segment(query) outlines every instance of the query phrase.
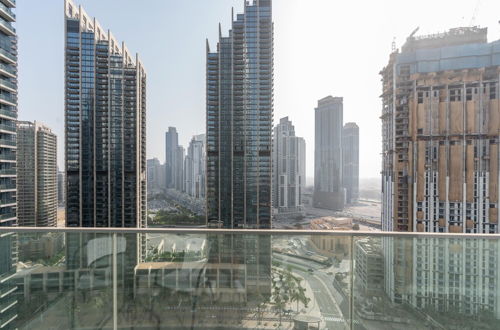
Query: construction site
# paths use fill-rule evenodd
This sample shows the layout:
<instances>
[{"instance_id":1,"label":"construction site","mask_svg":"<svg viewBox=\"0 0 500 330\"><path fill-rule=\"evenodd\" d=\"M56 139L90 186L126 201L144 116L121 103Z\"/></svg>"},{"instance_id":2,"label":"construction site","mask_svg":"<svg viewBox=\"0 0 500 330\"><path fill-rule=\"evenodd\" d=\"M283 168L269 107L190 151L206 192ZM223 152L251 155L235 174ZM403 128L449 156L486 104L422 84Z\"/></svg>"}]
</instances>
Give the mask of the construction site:
<instances>
[{"instance_id":1,"label":"construction site","mask_svg":"<svg viewBox=\"0 0 500 330\"><path fill-rule=\"evenodd\" d=\"M475 27L454 28L444 33L424 36L415 36L417 29L407 39L400 51L394 48L387 65L381 72L383 87L382 99L383 105L382 118L383 138L382 197L382 229L388 231L448 232L455 233L498 233L499 155L499 119L500 41L487 42L487 29Z\"/></svg>"}]
</instances>

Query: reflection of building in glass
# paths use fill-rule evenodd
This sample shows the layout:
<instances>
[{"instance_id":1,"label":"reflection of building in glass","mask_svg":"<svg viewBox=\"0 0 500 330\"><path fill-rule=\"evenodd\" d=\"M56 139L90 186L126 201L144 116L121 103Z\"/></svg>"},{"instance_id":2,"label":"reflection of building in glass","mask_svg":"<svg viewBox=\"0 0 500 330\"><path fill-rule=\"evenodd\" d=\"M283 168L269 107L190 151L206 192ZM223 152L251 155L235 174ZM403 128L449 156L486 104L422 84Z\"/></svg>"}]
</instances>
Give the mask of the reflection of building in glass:
<instances>
[{"instance_id":1,"label":"reflection of building in glass","mask_svg":"<svg viewBox=\"0 0 500 330\"><path fill-rule=\"evenodd\" d=\"M103 29L95 19L89 17L82 8L77 6L70 0L65 0L65 105L66 209L66 223L68 227L146 227L146 74L138 55L132 56L123 43L118 43L110 32Z\"/></svg>"},{"instance_id":2,"label":"reflection of building in glass","mask_svg":"<svg viewBox=\"0 0 500 330\"><path fill-rule=\"evenodd\" d=\"M273 147L273 208L279 213L286 215L303 214L302 192L305 188L306 184L306 165L305 142L304 138L295 136L295 129L288 117L280 118L280 123L274 128Z\"/></svg>"},{"instance_id":3,"label":"reflection of building in glass","mask_svg":"<svg viewBox=\"0 0 500 330\"><path fill-rule=\"evenodd\" d=\"M381 248L381 244L380 240L376 238L374 239L368 237L361 239L357 239L354 246L355 278L357 289L363 292L363 294L367 296L372 295L381 295L384 291L384 260Z\"/></svg>"},{"instance_id":4,"label":"reflection of building in glass","mask_svg":"<svg viewBox=\"0 0 500 330\"><path fill-rule=\"evenodd\" d=\"M17 291L19 316L16 325L20 328L74 328L74 324L84 324L91 328L97 328L110 321L113 310L113 274L116 269L117 308L124 309L133 299L133 270L138 261L138 234L74 233L50 233L48 234L24 234L21 243L22 256L16 273L11 282L20 287ZM35 310L40 313L41 318L32 318ZM52 246L46 239L53 239ZM66 247L62 246L61 241L66 241ZM115 269L113 266L116 259Z\"/></svg>"},{"instance_id":5,"label":"reflection of building in glass","mask_svg":"<svg viewBox=\"0 0 500 330\"><path fill-rule=\"evenodd\" d=\"M388 65L381 71L383 83L383 109L382 114L383 138L383 201L382 224L384 230L433 232L474 233L498 233L499 157L499 107L500 41L487 43L487 30L475 27L455 28L443 34L416 37L412 34L403 46L401 52L395 51L390 56Z\"/></svg>"},{"instance_id":6,"label":"reflection of building in glass","mask_svg":"<svg viewBox=\"0 0 500 330\"><path fill-rule=\"evenodd\" d=\"M414 307L427 312L434 316L453 319L461 315L467 315L489 319L500 319L500 303L498 295L498 286L500 282L500 246L496 240L471 238L385 238L385 245L392 247L395 255L389 258L385 256L386 269L385 273L386 291L392 301L399 303L406 303Z\"/></svg>"},{"instance_id":7,"label":"reflection of building in glass","mask_svg":"<svg viewBox=\"0 0 500 330\"><path fill-rule=\"evenodd\" d=\"M207 220L225 228L271 228L271 185L272 175L271 162L273 107L273 29L271 0L260 0L256 1L245 1L244 14L237 14L227 37L223 37L219 27L219 40L216 52L211 52L207 42L206 90L207 94Z\"/></svg>"},{"instance_id":8,"label":"reflection of building in glass","mask_svg":"<svg viewBox=\"0 0 500 330\"><path fill-rule=\"evenodd\" d=\"M315 180L313 202L315 207L336 210L342 210L344 206L344 194L342 164L342 139L343 117L343 97L336 97L328 96L318 101L315 113Z\"/></svg>"},{"instance_id":9,"label":"reflection of building in glass","mask_svg":"<svg viewBox=\"0 0 500 330\"><path fill-rule=\"evenodd\" d=\"M234 264L212 264L201 261L197 262L147 262L138 264L135 270L134 293L138 295L144 294L150 296L152 290L166 289L174 291L187 293L190 295L206 295L219 302L245 302L247 299L247 291L245 277L245 266Z\"/></svg>"},{"instance_id":10,"label":"reflection of building in glass","mask_svg":"<svg viewBox=\"0 0 500 330\"><path fill-rule=\"evenodd\" d=\"M0 327L3 329L16 329L14 324L15 320L18 316L17 294L19 289L12 280L12 276L16 273L17 253L17 235L10 233L0 235L0 284L0 306L3 306L0 310Z\"/></svg>"},{"instance_id":11,"label":"reflection of building in glass","mask_svg":"<svg viewBox=\"0 0 500 330\"><path fill-rule=\"evenodd\" d=\"M310 235L310 241L319 253L319 255L310 256L310 258L323 259L322 256L329 257L333 257L338 261L342 260L350 255L351 243L351 236L329 235ZM352 218L345 218L323 217L311 221L310 227L312 230L339 231L352 230Z\"/></svg>"},{"instance_id":12,"label":"reflection of building in glass","mask_svg":"<svg viewBox=\"0 0 500 330\"><path fill-rule=\"evenodd\" d=\"M19 121L17 124L17 197L18 207L17 211L18 221L18 225L23 226L42 227L53 226L57 226L57 137L49 128L39 122Z\"/></svg>"},{"instance_id":13,"label":"reflection of building in glass","mask_svg":"<svg viewBox=\"0 0 500 330\"><path fill-rule=\"evenodd\" d=\"M21 262L28 261L33 261L54 258L63 251L65 237L64 233L41 233L25 234L18 234L18 245L19 259Z\"/></svg>"},{"instance_id":14,"label":"reflection of building in glass","mask_svg":"<svg viewBox=\"0 0 500 330\"><path fill-rule=\"evenodd\" d=\"M152 295L163 297L161 306L153 307L162 324L170 324L171 328L191 325L191 322L201 323L206 327L223 319L240 320L249 313L248 306L254 306L271 295L270 259L271 255L269 235L253 235L215 234L201 235L197 234L187 235L153 235L149 240L150 250L147 260L138 264L134 270L134 298L136 302L149 300ZM163 310L175 310L178 318L167 317ZM220 315L226 309L231 310L232 316Z\"/></svg>"}]
</instances>

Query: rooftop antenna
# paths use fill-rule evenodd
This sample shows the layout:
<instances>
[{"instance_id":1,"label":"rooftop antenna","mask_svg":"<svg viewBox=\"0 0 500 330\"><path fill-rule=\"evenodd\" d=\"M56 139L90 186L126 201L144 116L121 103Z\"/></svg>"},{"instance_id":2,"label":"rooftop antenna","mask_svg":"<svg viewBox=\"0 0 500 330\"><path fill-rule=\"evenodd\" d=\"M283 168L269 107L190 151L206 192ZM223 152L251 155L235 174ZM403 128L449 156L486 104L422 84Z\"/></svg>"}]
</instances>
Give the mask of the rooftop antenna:
<instances>
[{"instance_id":1,"label":"rooftop antenna","mask_svg":"<svg viewBox=\"0 0 500 330\"><path fill-rule=\"evenodd\" d=\"M393 39L391 47L392 52L395 52L396 50L396 37L393 37Z\"/></svg>"},{"instance_id":2,"label":"rooftop antenna","mask_svg":"<svg viewBox=\"0 0 500 330\"><path fill-rule=\"evenodd\" d=\"M475 26L476 18L481 2L481 0L478 0L475 7L474 11L469 24L469 27L471 27Z\"/></svg>"}]
</instances>

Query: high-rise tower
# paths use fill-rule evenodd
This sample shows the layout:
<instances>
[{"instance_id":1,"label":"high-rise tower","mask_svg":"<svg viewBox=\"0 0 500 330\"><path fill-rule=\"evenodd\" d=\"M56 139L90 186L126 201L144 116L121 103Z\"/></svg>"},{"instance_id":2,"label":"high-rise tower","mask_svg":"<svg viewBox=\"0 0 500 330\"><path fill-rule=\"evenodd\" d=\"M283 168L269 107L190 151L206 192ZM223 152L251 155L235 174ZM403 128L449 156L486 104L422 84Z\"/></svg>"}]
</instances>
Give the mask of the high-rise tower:
<instances>
[{"instance_id":1,"label":"high-rise tower","mask_svg":"<svg viewBox=\"0 0 500 330\"><path fill-rule=\"evenodd\" d=\"M17 163L17 179L18 223L21 226L57 226L57 137L49 128L37 122L20 121L17 125L17 142L18 146Z\"/></svg>"},{"instance_id":2,"label":"high-rise tower","mask_svg":"<svg viewBox=\"0 0 500 330\"><path fill-rule=\"evenodd\" d=\"M470 233L499 233L498 198L499 194L500 72L500 41L487 43L487 29L473 27L463 27L427 36L410 35L401 49L390 53L388 64L382 69L382 136L383 140L382 177L382 227L383 231ZM500 273L498 246L487 240L458 244L452 239L414 237L409 239L386 238L381 241L384 252L385 290L392 301L415 307L421 310L436 310L453 315L478 315L486 310L498 317L499 303L496 297L498 289L484 284L484 277L494 284ZM434 283L446 283L438 291Z\"/></svg>"},{"instance_id":3,"label":"high-rise tower","mask_svg":"<svg viewBox=\"0 0 500 330\"><path fill-rule=\"evenodd\" d=\"M16 1L10 0L0 0L0 7L0 196L0 225L5 226L17 226L16 209L17 205L16 198L16 146L17 96L17 36L16 31L12 24L17 20L13 10ZM0 290L5 293L0 296L0 305L5 306L0 312L0 328L5 329L15 329L14 321L17 317L17 309L16 286L11 279L16 271L17 253L17 234L7 234L0 237L0 259L6 262L0 271Z\"/></svg>"},{"instance_id":4,"label":"high-rise tower","mask_svg":"<svg viewBox=\"0 0 500 330\"><path fill-rule=\"evenodd\" d=\"M0 6L0 118L0 193L1 197L0 208L0 221L2 225L6 226L16 225L16 131L17 109L17 37L16 32L12 24L15 20L15 15L11 9L15 6L15 2L9 1L1 1Z\"/></svg>"},{"instance_id":5,"label":"high-rise tower","mask_svg":"<svg viewBox=\"0 0 500 330\"><path fill-rule=\"evenodd\" d=\"M382 102L383 149L382 194L383 199L382 220L382 230L467 233L499 233L499 215L498 211L499 181L499 152L500 112L499 108L500 56L500 41L487 43L487 30L474 27L452 29L444 34L416 37L410 36L400 51L393 52L390 56L388 65L381 71L383 86Z\"/></svg>"},{"instance_id":6,"label":"high-rise tower","mask_svg":"<svg viewBox=\"0 0 500 330\"><path fill-rule=\"evenodd\" d=\"M343 166L343 182L345 190L345 204L351 204L357 202L359 198L359 128L357 124L352 122L344 124L342 136Z\"/></svg>"},{"instance_id":7,"label":"high-rise tower","mask_svg":"<svg viewBox=\"0 0 500 330\"><path fill-rule=\"evenodd\" d=\"M305 188L305 173L306 167L305 142L304 138L295 136L295 129L288 117L280 118L280 123L274 127L273 146L273 208L280 213L290 215L302 212L303 208L302 197L302 193Z\"/></svg>"},{"instance_id":8,"label":"high-rise tower","mask_svg":"<svg viewBox=\"0 0 500 330\"><path fill-rule=\"evenodd\" d=\"M336 97L328 96L318 101L318 106L315 110L315 166L313 203L315 207L336 210L342 210L344 205L344 194L342 166L343 166L342 155L343 111L343 97Z\"/></svg>"},{"instance_id":9,"label":"high-rise tower","mask_svg":"<svg viewBox=\"0 0 500 330\"><path fill-rule=\"evenodd\" d=\"M185 159L184 173L185 187L185 192L189 195L196 198L204 198L205 194L205 183L206 179L205 172L205 134L200 134L193 137L189 145Z\"/></svg>"},{"instance_id":10,"label":"high-rise tower","mask_svg":"<svg viewBox=\"0 0 500 330\"><path fill-rule=\"evenodd\" d=\"M81 6L77 6L70 0L65 0L65 120L66 202L66 226L103 227L146 227L146 73L138 55L131 55L124 43L118 43L111 33L103 29L95 19L88 16Z\"/></svg>"},{"instance_id":11,"label":"high-rise tower","mask_svg":"<svg viewBox=\"0 0 500 330\"><path fill-rule=\"evenodd\" d=\"M165 161L166 171L166 188L176 188L176 175L177 171L176 168L178 163L176 159L177 159L178 135L177 131L175 127L169 127L167 132L165 134L165 145L166 157Z\"/></svg>"},{"instance_id":12,"label":"high-rise tower","mask_svg":"<svg viewBox=\"0 0 500 330\"><path fill-rule=\"evenodd\" d=\"M237 15L227 36L223 37L219 27L219 40L216 52L211 52L207 42L206 92L207 132L207 223L226 228L271 228L271 160L273 109L273 29L271 0L256 0L252 2L245 0L244 13Z\"/></svg>"}]
</instances>

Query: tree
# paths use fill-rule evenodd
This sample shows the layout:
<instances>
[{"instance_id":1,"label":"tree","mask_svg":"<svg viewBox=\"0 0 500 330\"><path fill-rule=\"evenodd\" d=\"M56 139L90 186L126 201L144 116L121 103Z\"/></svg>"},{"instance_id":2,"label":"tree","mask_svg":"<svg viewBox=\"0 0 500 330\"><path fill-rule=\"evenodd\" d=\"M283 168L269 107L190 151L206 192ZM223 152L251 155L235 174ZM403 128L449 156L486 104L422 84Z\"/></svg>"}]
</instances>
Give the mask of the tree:
<instances>
[{"instance_id":1,"label":"tree","mask_svg":"<svg viewBox=\"0 0 500 330\"><path fill-rule=\"evenodd\" d=\"M279 315L279 324L281 327L282 321L282 317L283 311L290 299L289 292L285 278L285 274L279 270L272 279L272 286L273 290L272 292L273 298L273 302L276 308Z\"/></svg>"},{"instance_id":2,"label":"tree","mask_svg":"<svg viewBox=\"0 0 500 330\"><path fill-rule=\"evenodd\" d=\"M279 315L279 324L281 327L282 321L282 314L288 302L297 302L297 314L299 311L299 303L303 303L306 308L311 299L305 296L306 290L302 285L302 280L293 275L289 266L286 270L276 270L272 279L272 299Z\"/></svg>"},{"instance_id":3,"label":"tree","mask_svg":"<svg viewBox=\"0 0 500 330\"><path fill-rule=\"evenodd\" d=\"M295 301L297 304L297 308L296 312L299 313L299 303L303 303L306 309L308 306L309 301L310 303L310 298L306 297L305 293L306 289L302 286L302 280L296 279L296 287L294 291L292 292L291 297L291 302Z\"/></svg>"},{"instance_id":4,"label":"tree","mask_svg":"<svg viewBox=\"0 0 500 330\"><path fill-rule=\"evenodd\" d=\"M268 295L262 295L262 293L258 292L258 296L257 298L258 302L257 309L257 315L259 325L262 322L263 310L265 306L269 299Z\"/></svg>"}]
</instances>

